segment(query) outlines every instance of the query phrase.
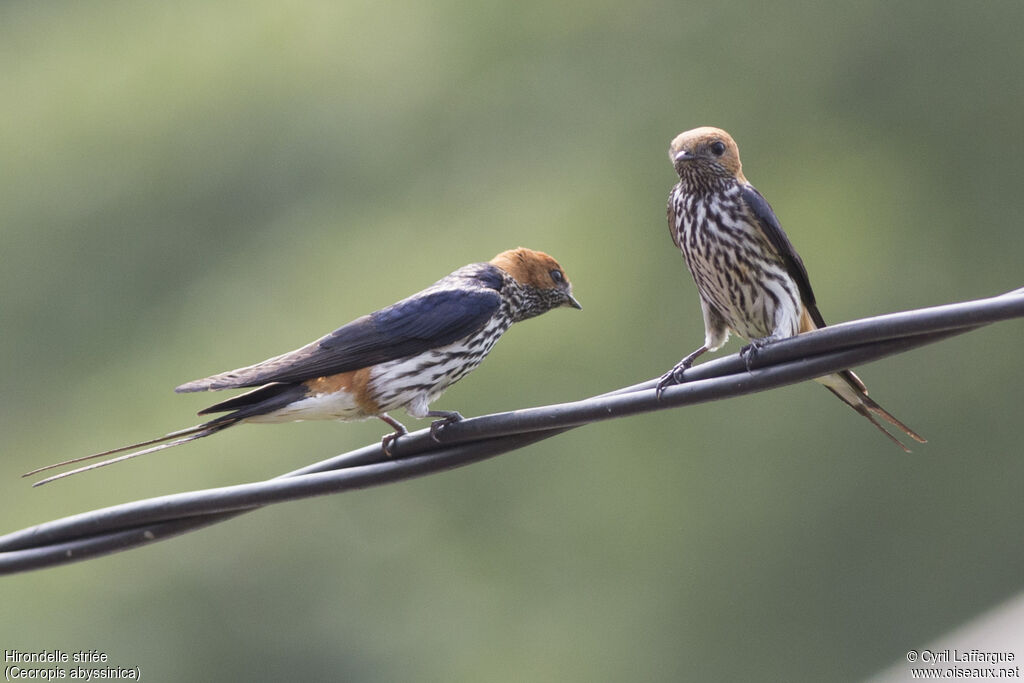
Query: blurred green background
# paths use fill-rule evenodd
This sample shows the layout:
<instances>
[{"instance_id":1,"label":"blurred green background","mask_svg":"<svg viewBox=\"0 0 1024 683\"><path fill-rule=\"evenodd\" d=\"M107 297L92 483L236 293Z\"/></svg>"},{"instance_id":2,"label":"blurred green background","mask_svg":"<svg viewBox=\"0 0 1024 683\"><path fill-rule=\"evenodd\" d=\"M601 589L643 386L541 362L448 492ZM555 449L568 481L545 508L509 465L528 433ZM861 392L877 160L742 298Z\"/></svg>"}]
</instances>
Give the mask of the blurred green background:
<instances>
[{"instance_id":1,"label":"blurred green background","mask_svg":"<svg viewBox=\"0 0 1024 683\"><path fill-rule=\"evenodd\" d=\"M715 3L640 2L350 2L4 3L0 8L0 181L3 532L102 506L167 493L263 479L379 439L381 423L245 426L208 440L33 491L18 476L29 468L187 426L211 397L174 395L175 384L290 350L349 320L412 293L455 268L520 244L550 252L564 265L586 310L556 312L513 328L481 368L434 405L471 415L583 397L657 376L701 342L703 333L695 288L668 236L663 205L674 176L665 151L675 133L701 124L725 127L741 146L747 177L769 198L808 266L825 318L834 321L997 294L1023 283L1024 3ZM595 425L483 464L398 485L278 506L182 538L84 563L0 579L0 649L96 649L151 680L560 681L631 680L858 680L1023 589L1020 322L1016 320L862 368L873 396L931 441L907 457L823 389L809 383L744 398Z\"/></svg>"}]
</instances>

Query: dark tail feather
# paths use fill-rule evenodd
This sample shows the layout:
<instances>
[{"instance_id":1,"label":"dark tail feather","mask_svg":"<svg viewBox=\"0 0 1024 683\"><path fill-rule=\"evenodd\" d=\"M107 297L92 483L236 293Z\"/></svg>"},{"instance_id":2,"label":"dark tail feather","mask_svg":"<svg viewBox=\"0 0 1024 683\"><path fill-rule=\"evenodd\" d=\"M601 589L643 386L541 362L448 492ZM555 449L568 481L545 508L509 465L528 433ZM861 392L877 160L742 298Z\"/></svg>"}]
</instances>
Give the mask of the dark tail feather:
<instances>
[{"instance_id":1,"label":"dark tail feather","mask_svg":"<svg viewBox=\"0 0 1024 683\"><path fill-rule=\"evenodd\" d=\"M886 421L900 429L916 442L921 443L927 443L926 439L907 426L894 416L883 408L876 402L865 395L862 400L866 408L872 413L881 417Z\"/></svg>"},{"instance_id":2,"label":"dark tail feather","mask_svg":"<svg viewBox=\"0 0 1024 683\"><path fill-rule=\"evenodd\" d=\"M217 403L199 411L197 415L205 415L213 413L233 411L243 412L248 416L277 409L304 396L305 388L301 385L277 383L271 383L257 388Z\"/></svg>"},{"instance_id":3,"label":"dark tail feather","mask_svg":"<svg viewBox=\"0 0 1024 683\"><path fill-rule=\"evenodd\" d=\"M36 487L66 477L179 445L211 435L235 424L241 419L234 416L226 416L221 418L170 433L158 438L60 462L42 467L21 476L28 477L52 469L128 451L133 451L123 455L73 469L41 480L32 485Z\"/></svg>"},{"instance_id":4,"label":"dark tail feather","mask_svg":"<svg viewBox=\"0 0 1024 683\"><path fill-rule=\"evenodd\" d=\"M911 436L921 442L925 442L872 400L867 398L864 403L855 405L847 403L856 411L867 419L881 432L906 453L912 452L906 445L891 433L876 419L875 414L878 414L888 421L900 427ZM832 392L841 398L843 398L836 392Z\"/></svg>"},{"instance_id":5,"label":"dark tail feather","mask_svg":"<svg viewBox=\"0 0 1024 683\"><path fill-rule=\"evenodd\" d=\"M304 385L272 384L251 391L219 403L200 411L200 416L211 412L234 411L227 414L188 428L169 433L161 437L81 457L42 467L21 476L26 477L52 469L128 451L126 454L81 467L43 479L32 485L39 486L69 476L193 441L216 433L251 417L273 412L305 396L306 389Z\"/></svg>"},{"instance_id":6,"label":"dark tail feather","mask_svg":"<svg viewBox=\"0 0 1024 683\"><path fill-rule=\"evenodd\" d=\"M822 384L838 397L867 419L886 436L907 453L911 453L910 449L892 434L876 419L876 415L903 431L911 438L920 443L928 443L925 439L901 422L868 396L867 388L857 375L848 369L815 379ZM827 327L817 307L813 304L803 309L799 329L801 333Z\"/></svg>"},{"instance_id":7,"label":"dark tail feather","mask_svg":"<svg viewBox=\"0 0 1024 683\"><path fill-rule=\"evenodd\" d=\"M911 429L869 397L862 381L851 371L847 370L839 373L816 379L839 398L867 419L880 431L907 453L912 452L908 447L885 428L876 418L876 415L901 430L918 443L928 443L925 439Z\"/></svg>"}]
</instances>

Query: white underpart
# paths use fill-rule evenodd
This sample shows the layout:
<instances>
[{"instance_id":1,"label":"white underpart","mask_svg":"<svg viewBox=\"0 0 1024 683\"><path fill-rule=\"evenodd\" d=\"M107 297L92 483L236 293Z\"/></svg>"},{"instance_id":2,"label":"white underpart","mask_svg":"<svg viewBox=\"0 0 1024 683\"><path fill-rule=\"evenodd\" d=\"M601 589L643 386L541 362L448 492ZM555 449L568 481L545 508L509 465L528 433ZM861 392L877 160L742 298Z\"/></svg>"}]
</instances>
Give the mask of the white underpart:
<instances>
[{"instance_id":1,"label":"white underpart","mask_svg":"<svg viewBox=\"0 0 1024 683\"><path fill-rule=\"evenodd\" d=\"M305 398L292 403L274 412L247 418L246 422L259 423L277 423L308 420L332 420L355 421L367 419L374 416L366 414L357 404L353 395L345 390L327 394L322 393Z\"/></svg>"},{"instance_id":2,"label":"white underpart","mask_svg":"<svg viewBox=\"0 0 1024 683\"><path fill-rule=\"evenodd\" d=\"M686 211L677 210L675 230L683 230L682 239L690 248L684 252L689 268L700 291L705 324L705 346L714 352L728 340L730 330L749 340L770 337L789 337L798 333L801 313L799 287L781 263L760 261L756 266L763 271L753 276L735 255L742 252L748 245L765 239L747 220L729 218L717 195L709 198L694 194L685 196ZM721 234L717 240L711 240L705 231L713 211L733 231L746 234L741 240L729 234ZM731 284L720 266L720 262L739 263L738 269L730 273L733 279ZM717 311L726 328L715 324L715 316L707 309L710 302ZM726 190L726 196L738 194L739 186ZM745 301L742 306L736 290L742 290ZM693 216L692 220L683 224L685 215Z\"/></svg>"}]
</instances>

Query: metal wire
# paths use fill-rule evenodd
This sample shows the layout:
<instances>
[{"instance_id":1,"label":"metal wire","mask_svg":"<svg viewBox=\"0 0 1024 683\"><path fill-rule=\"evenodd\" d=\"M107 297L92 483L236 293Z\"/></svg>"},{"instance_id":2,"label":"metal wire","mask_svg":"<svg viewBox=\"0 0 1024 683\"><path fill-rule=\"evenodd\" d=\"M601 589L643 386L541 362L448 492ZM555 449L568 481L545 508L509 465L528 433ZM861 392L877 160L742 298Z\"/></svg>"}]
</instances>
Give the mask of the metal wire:
<instances>
[{"instance_id":1,"label":"metal wire","mask_svg":"<svg viewBox=\"0 0 1024 683\"><path fill-rule=\"evenodd\" d=\"M161 496L94 510L30 527L0 537L0 574L15 573L83 560L155 542L217 523L270 504L386 484L470 464L538 442L589 423L748 394L798 382L916 348L1002 320L1024 317L1024 292L1024 287L996 297L868 318L837 325L763 346L749 365L737 355L706 362L687 371L683 383L666 389L660 400L654 394L655 379L580 401L523 409L471 418L445 427L436 443L425 429L405 436L393 445L393 458L387 458L376 443L265 481Z\"/></svg>"}]
</instances>

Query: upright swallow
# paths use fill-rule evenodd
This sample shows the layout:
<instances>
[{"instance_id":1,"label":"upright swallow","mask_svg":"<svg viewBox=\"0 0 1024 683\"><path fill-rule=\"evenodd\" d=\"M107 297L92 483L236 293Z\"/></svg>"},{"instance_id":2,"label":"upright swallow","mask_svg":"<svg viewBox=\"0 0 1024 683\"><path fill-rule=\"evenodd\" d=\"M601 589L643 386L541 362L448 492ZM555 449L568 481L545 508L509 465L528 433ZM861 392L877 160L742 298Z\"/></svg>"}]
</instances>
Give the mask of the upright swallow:
<instances>
[{"instance_id":1,"label":"upright swallow","mask_svg":"<svg viewBox=\"0 0 1024 683\"><path fill-rule=\"evenodd\" d=\"M698 290L705 327L705 344L684 358L659 380L657 394L676 382L699 355L721 348L732 332L751 341L747 354L768 342L825 327L803 262L783 230L769 203L744 177L737 144L725 130L703 126L680 134L670 143L669 156L679 179L669 195L667 210L669 229L673 242L680 249ZM870 398L863 382L851 370L845 370L815 379L868 420L906 452L910 450L878 422L876 416L899 428L918 443L926 441Z\"/></svg>"}]
</instances>

